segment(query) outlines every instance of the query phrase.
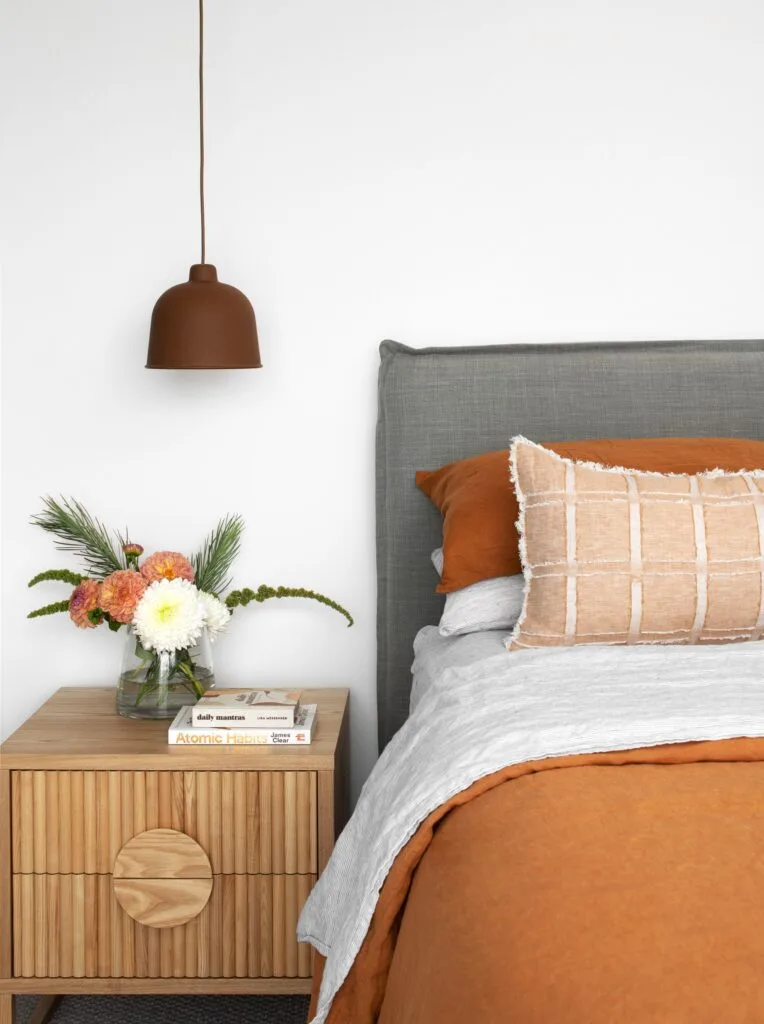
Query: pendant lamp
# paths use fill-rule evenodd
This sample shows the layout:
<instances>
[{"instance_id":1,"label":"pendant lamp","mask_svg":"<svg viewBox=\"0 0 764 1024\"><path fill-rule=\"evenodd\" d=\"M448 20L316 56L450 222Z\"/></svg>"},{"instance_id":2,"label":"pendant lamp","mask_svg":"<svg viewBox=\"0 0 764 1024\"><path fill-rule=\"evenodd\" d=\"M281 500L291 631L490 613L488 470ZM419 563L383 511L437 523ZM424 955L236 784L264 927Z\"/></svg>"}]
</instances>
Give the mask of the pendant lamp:
<instances>
[{"instance_id":1,"label":"pendant lamp","mask_svg":"<svg viewBox=\"0 0 764 1024\"><path fill-rule=\"evenodd\" d=\"M199 176L201 244L201 262L191 266L188 281L170 288L159 297L152 312L146 368L167 369L232 369L261 367L255 315L251 303L241 291L232 286L218 281L216 267L206 262L206 244L204 178L204 143L203 0L199 0L199 125L200 153Z\"/></svg>"}]
</instances>

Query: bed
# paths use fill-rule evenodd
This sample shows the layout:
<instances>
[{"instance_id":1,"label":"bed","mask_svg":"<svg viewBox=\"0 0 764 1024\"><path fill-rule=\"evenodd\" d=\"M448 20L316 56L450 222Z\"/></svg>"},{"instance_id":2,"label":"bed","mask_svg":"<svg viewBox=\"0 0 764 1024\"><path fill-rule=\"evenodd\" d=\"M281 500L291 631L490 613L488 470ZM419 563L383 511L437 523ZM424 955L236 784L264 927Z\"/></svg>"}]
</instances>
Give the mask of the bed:
<instances>
[{"instance_id":1,"label":"bed","mask_svg":"<svg viewBox=\"0 0 764 1024\"><path fill-rule=\"evenodd\" d=\"M690 342L412 349L388 341L382 345L377 443L378 684L380 760L301 919L299 935L320 953L310 1019L320 1024L420 1024L455 1021L575 1024L764 1021L764 931L758 923L764 892L764 650L762 642L697 649L582 648L515 655L509 687L504 652L490 649L477 662L460 664L425 689L410 717L412 644L419 630L438 621L442 600L434 593L429 554L440 542L441 516L413 487L414 471L503 447L516 432L541 440L601 437L763 437L764 345L760 342Z\"/></svg>"}]
</instances>

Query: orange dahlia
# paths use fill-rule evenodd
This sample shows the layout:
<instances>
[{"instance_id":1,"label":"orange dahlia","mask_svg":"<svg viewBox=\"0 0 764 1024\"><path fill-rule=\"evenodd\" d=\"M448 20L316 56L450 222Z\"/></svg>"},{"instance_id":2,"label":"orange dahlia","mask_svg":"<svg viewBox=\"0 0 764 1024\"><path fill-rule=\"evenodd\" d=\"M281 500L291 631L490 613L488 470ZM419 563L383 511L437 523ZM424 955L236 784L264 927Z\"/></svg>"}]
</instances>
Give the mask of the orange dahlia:
<instances>
[{"instance_id":1,"label":"orange dahlia","mask_svg":"<svg viewBox=\"0 0 764 1024\"><path fill-rule=\"evenodd\" d=\"M86 579L77 585L72 593L69 604L69 616L78 628L94 628L97 624L88 617L89 613L100 608L100 597L101 585L97 580Z\"/></svg>"},{"instance_id":2,"label":"orange dahlia","mask_svg":"<svg viewBox=\"0 0 764 1024\"><path fill-rule=\"evenodd\" d=\"M195 574L193 567L186 557L177 552L169 551L159 551L145 559L140 568L141 575L150 582L154 582L162 580L184 579L190 582L194 582Z\"/></svg>"},{"instance_id":3,"label":"orange dahlia","mask_svg":"<svg viewBox=\"0 0 764 1024\"><path fill-rule=\"evenodd\" d=\"M133 569L117 571L106 577L101 585L100 604L101 609L109 614L112 619L122 623L128 623L132 621L136 607L148 584L140 574Z\"/></svg>"}]
</instances>

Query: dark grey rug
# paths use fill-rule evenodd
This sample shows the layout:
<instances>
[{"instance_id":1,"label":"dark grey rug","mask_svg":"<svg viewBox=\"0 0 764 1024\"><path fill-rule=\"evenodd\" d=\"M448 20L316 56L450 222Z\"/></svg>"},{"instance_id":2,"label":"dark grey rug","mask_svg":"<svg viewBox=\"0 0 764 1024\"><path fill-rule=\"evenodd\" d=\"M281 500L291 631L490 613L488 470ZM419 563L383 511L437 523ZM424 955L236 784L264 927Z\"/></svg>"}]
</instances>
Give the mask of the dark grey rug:
<instances>
[{"instance_id":1,"label":"dark grey rug","mask_svg":"<svg viewBox=\"0 0 764 1024\"><path fill-rule=\"evenodd\" d=\"M183 1024L299 1024L306 1024L309 999L303 996L69 996L62 999L51 1019L52 1024L156 1024L163 1022ZM25 1024L34 1007L35 999L31 997L19 997L16 1001L18 1024Z\"/></svg>"}]
</instances>

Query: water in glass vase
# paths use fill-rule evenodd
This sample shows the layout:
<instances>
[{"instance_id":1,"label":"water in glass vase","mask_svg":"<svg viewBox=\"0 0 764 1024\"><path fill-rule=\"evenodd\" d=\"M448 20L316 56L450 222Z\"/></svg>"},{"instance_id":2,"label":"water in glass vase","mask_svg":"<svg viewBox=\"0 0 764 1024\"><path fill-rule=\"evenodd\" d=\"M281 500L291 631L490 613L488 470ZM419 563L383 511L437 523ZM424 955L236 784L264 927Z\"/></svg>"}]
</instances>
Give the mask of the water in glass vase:
<instances>
[{"instance_id":1,"label":"water in glass vase","mask_svg":"<svg viewBox=\"0 0 764 1024\"><path fill-rule=\"evenodd\" d=\"M121 716L133 718L173 718L182 706L193 704L204 691L213 687L215 683L209 639L206 628L194 647L170 652L158 652L143 648L133 629L129 626L117 695L117 711Z\"/></svg>"}]
</instances>

